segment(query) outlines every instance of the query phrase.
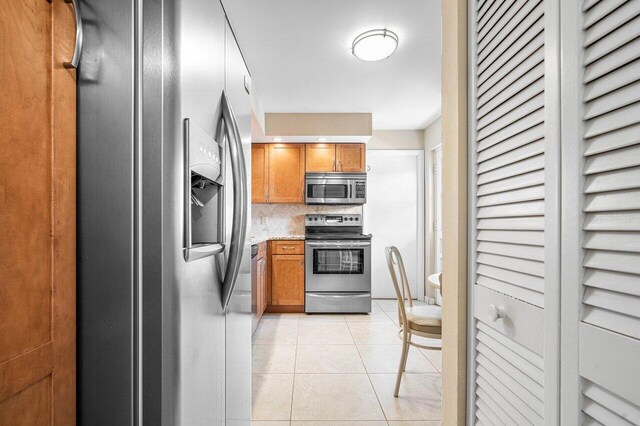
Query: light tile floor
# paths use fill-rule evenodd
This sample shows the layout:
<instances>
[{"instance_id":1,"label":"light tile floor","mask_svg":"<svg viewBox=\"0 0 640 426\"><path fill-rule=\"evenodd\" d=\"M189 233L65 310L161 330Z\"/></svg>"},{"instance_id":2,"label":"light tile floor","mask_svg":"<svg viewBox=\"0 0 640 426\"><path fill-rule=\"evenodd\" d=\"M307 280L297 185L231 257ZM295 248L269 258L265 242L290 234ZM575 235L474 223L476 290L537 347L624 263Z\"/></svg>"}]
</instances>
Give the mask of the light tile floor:
<instances>
[{"instance_id":1,"label":"light tile floor","mask_svg":"<svg viewBox=\"0 0 640 426\"><path fill-rule=\"evenodd\" d=\"M441 372L441 351L411 348L398 399L392 396L401 350L401 342L398 335L396 300L374 299L371 315L335 315L265 314L253 338L253 424L259 426L344 426L348 425L365 426L391 425L404 426L434 426L440 424Z\"/></svg>"}]
</instances>

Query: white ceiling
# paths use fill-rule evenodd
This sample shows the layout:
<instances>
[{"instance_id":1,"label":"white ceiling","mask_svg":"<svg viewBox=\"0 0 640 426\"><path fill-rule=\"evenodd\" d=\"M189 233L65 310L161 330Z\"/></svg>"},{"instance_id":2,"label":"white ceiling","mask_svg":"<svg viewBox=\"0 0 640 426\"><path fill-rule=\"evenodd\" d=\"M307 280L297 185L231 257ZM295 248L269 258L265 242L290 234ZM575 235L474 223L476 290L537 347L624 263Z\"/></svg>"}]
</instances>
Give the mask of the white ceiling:
<instances>
[{"instance_id":1,"label":"white ceiling","mask_svg":"<svg viewBox=\"0 0 640 426\"><path fill-rule=\"evenodd\" d=\"M246 60L265 112L372 112L374 129L423 129L440 115L440 0L225 0L224 5ZM350 50L353 39L362 32L376 28L388 28L397 33L400 41L397 51L388 59L377 62L365 62L354 57Z\"/></svg>"}]
</instances>

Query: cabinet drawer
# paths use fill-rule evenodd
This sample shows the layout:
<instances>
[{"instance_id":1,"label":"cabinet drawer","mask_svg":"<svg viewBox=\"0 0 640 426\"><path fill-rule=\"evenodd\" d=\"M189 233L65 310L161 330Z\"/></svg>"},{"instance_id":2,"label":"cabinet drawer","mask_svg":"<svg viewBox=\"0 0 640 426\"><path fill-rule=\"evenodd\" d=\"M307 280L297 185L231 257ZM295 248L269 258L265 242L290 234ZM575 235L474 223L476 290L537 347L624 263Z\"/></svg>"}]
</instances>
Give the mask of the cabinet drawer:
<instances>
[{"instance_id":1,"label":"cabinet drawer","mask_svg":"<svg viewBox=\"0 0 640 426\"><path fill-rule=\"evenodd\" d=\"M280 241L271 241L272 253L276 255L287 254L304 254L304 241L291 241L284 240Z\"/></svg>"}]
</instances>

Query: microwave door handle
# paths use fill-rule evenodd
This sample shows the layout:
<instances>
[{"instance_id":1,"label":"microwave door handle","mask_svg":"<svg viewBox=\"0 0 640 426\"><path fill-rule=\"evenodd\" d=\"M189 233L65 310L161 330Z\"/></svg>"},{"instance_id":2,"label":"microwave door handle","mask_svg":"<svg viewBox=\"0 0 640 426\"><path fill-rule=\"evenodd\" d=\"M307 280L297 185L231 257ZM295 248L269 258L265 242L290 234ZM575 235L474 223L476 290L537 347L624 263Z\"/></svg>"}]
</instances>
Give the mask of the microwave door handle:
<instances>
[{"instance_id":1,"label":"microwave door handle","mask_svg":"<svg viewBox=\"0 0 640 426\"><path fill-rule=\"evenodd\" d=\"M231 238L222 288L222 308L226 311L236 284L242 257L242 252L246 235L247 213L247 179L246 166L242 146L242 141L233 110L224 91L222 97L222 117L224 121L225 133L230 155L233 180L233 216Z\"/></svg>"}]
</instances>

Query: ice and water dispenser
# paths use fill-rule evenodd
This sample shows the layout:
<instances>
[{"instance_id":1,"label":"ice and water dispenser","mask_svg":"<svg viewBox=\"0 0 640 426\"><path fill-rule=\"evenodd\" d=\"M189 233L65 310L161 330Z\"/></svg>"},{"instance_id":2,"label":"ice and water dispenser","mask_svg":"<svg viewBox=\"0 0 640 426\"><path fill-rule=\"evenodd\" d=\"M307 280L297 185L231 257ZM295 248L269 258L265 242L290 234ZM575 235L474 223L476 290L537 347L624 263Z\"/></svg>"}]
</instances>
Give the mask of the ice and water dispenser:
<instances>
[{"instance_id":1,"label":"ice and water dispenser","mask_svg":"<svg viewBox=\"0 0 640 426\"><path fill-rule=\"evenodd\" d=\"M184 121L184 159L185 163L184 214L185 226L184 259L189 261L217 254L224 250L224 181L225 171L224 150L222 146L212 138L201 128L187 117Z\"/></svg>"}]
</instances>

